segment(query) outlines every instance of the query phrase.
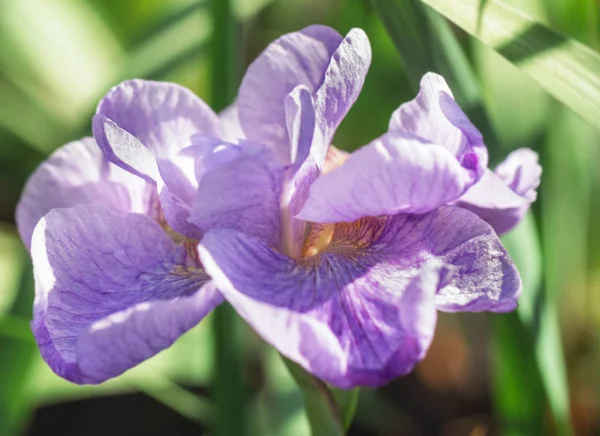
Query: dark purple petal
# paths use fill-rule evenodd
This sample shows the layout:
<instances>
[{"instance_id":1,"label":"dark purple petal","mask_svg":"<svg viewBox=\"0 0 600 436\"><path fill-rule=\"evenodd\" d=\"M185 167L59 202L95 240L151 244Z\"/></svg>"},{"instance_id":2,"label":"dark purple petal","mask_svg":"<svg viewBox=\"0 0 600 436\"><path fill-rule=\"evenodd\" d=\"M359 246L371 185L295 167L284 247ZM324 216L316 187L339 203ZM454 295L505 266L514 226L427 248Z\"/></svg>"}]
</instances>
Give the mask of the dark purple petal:
<instances>
[{"instance_id":1,"label":"dark purple petal","mask_svg":"<svg viewBox=\"0 0 600 436\"><path fill-rule=\"evenodd\" d=\"M280 203L282 192L285 167L281 166L270 150L262 146L246 142L242 145L230 144L216 141L212 138L194 136L192 146L184 151L189 155L196 154L197 162L196 172L199 179L199 185L191 210L189 221L205 231L212 228L232 228L260 237L275 247L279 247L281 242L281 208Z\"/></svg>"},{"instance_id":2,"label":"dark purple petal","mask_svg":"<svg viewBox=\"0 0 600 436\"><path fill-rule=\"evenodd\" d=\"M82 140L69 143L58 149L44 162L36 170L28 180L16 210L16 219L20 235L25 245L29 248L33 230L40 219L52 209L71 207L80 204L94 203L119 213L136 212L152 215L152 204L153 188L141 179L110 163L106 160L93 138L83 138Z\"/></svg>"},{"instance_id":3,"label":"dark purple petal","mask_svg":"<svg viewBox=\"0 0 600 436\"><path fill-rule=\"evenodd\" d=\"M499 235L507 232L516 226L523 218L536 198L542 170L538 162L538 155L530 149L520 149L511 153L504 162L499 165L494 173L487 170L481 180L473 186L459 199L453 204L468 209L490 224Z\"/></svg>"},{"instance_id":4,"label":"dark purple petal","mask_svg":"<svg viewBox=\"0 0 600 436\"><path fill-rule=\"evenodd\" d=\"M201 242L199 252L203 265L225 297L265 340L309 371L335 386L346 388L361 385L377 386L409 371L426 353L434 331L437 307L444 310L508 310L515 307L520 284L517 271L491 228L473 214L459 208L444 207L424 215L397 215L392 217L366 218L357 222L317 227L309 240L304 254L318 253L296 261L271 248L259 239L234 231L216 230L208 232Z\"/></svg>"},{"instance_id":5,"label":"dark purple petal","mask_svg":"<svg viewBox=\"0 0 600 436\"><path fill-rule=\"evenodd\" d=\"M392 115L389 126L389 131L403 132L416 135L428 141L444 146L454 154L464 168L470 171L473 183L482 177L488 161L488 154L481 134L474 125L470 122L465 114L454 100L452 93L442 76L432 73L427 73L422 78L420 91L415 99L400 106Z\"/></svg>"},{"instance_id":6,"label":"dark purple petal","mask_svg":"<svg viewBox=\"0 0 600 436\"><path fill-rule=\"evenodd\" d=\"M207 282L208 277L188 247L176 244L152 218L139 214L120 215L95 205L82 205L67 209L54 209L41 220L34 232L31 251L36 281L36 295L32 328L43 357L57 374L76 383L99 383L116 376L169 346L182 334L195 325L222 300L220 296Z\"/></svg>"},{"instance_id":7,"label":"dark purple petal","mask_svg":"<svg viewBox=\"0 0 600 436\"><path fill-rule=\"evenodd\" d=\"M289 162L289 150L288 135L284 110L284 99L297 85L305 85L312 95L322 86L331 58L343 39L335 30L324 26L314 25L297 32L286 34L270 44L249 67L240 87L238 99L238 112L241 125L248 139L271 147L284 164Z\"/></svg>"},{"instance_id":8,"label":"dark purple petal","mask_svg":"<svg viewBox=\"0 0 600 436\"><path fill-rule=\"evenodd\" d=\"M461 196L470 185L471 177L468 170L462 167L452 153L441 145L426 143L415 137L409 137L396 133L388 133L355 152L340 166L321 176L311 185L309 198L297 217L308 221L324 223L343 222L350 222L365 216L392 215L402 212L424 213Z\"/></svg>"}]
</instances>

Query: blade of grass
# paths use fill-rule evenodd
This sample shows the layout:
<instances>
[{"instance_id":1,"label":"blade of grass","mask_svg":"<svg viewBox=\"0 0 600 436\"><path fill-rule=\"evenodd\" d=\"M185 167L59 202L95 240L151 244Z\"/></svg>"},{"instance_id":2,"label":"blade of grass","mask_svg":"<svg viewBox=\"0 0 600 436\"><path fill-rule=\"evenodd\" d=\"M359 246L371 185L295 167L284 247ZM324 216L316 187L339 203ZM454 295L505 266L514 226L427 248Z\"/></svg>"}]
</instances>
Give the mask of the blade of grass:
<instances>
[{"instance_id":1,"label":"blade of grass","mask_svg":"<svg viewBox=\"0 0 600 436\"><path fill-rule=\"evenodd\" d=\"M535 80L550 94L591 124L600 129L600 55L588 47L572 39L559 34L528 16L498 0L463 0L459 2L454 0L422 0L454 23L492 48Z\"/></svg>"},{"instance_id":2,"label":"blade of grass","mask_svg":"<svg viewBox=\"0 0 600 436\"><path fill-rule=\"evenodd\" d=\"M215 434L219 436L242 436L247 433L246 391L242 374L242 349L241 331L242 325L239 318L231 306L224 304L216 309L213 322L215 337L215 380L214 385L216 413L214 423ZM233 15L231 0L212 0L212 16L213 20L211 77L212 87L211 103L215 110L221 110L231 103L235 97L239 80L237 76L237 64L236 23Z\"/></svg>"}]
</instances>

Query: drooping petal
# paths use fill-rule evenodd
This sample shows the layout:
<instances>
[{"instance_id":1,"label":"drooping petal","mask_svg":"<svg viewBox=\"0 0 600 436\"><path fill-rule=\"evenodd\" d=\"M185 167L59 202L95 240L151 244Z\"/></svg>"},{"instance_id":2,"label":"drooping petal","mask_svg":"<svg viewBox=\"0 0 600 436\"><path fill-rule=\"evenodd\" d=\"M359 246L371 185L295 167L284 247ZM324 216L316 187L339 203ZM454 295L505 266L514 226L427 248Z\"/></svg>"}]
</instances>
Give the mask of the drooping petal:
<instances>
[{"instance_id":1,"label":"drooping petal","mask_svg":"<svg viewBox=\"0 0 600 436\"><path fill-rule=\"evenodd\" d=\"M488 154L481 134L454 100L452 93L442 76L432 73L427 73L422 78L420 91L415 99L400 106L392 115L389 126L389 131L403 132L416 135L428 141L444 146L454 154L464 168L470 171L473 179L472 183L482 177L488 162Z\"/></svg>"},{"instance_id":2,"label":"drooping petal","mask_svg":"<svg viewBox=\"0 0 600 436\"><path fill-rule=\"evenodd\" d=\"M58 149L44 162L36 170L27 182L16 210L16 219L20 235L25 245L29 248L33 231L37 223L46 213L55 208L63 208L90 203L97 204L119 213L135 212L147 214L152 214L152 200L153 190L143 180L108 162L93 138L83 138L82 140L71 142Z\"/></svg>"},{"instance_id":3,"label":"drooping petal","mask_svg":"<svg viewBox=\"0 0 600 436\"><path fill-rule=\"evenodd\" d=\"M248 139L255 142L264 144L272 148L283 163L289 163L289 152L288 135L284 110L284 98L298 85L305 85L311 93L315 93L322 84L332 56L344 38L334 30L326 26L314 25L299 31L284 35L269 45L249 67L243 79L238 96L238 113L241 125Z\"/></svg>"},{"instance_id":4,"label":"drooping petal","mask_svg":"<svg viewBox=\"0 0 600 436\"><path fill-rule=\"evenodd\" d=\"M35 228L31 250L36 281L36 295L32 328L43 357L57 374L76 383L98 383L118 375L169 346L182 334L197 323L221 301L221 297L207 282L209 278L183 244L178 247L154 220L141 214L120 215L95 205L81 205L67 209L55 209L45 216Z\"/></svg>"},{"instance_id":5,"label":"drooping petal","mask_svg":"<svg viewBox=\"0 0 600 436\"><path fill-rule=\"evenodd\" d=\"M335 386L346 388L361 385L377 386L409 371L426 353L434 331L437 307L446 310L507 310L515 307L515 299L520 289L518 274L492 229L473 214L459 208L444 207L424 215L399 215L392 217L368 218L355 222L321 227L323 233L315 238L324 243L317 254L297 261L269 248L263 241L241 233L222 229L208 232L201 242L199 252L203 265L225 297L265 340L309 371Z\"/></svg>"},{"instance_id":6,"label":"drooping petal","mask_svg":"<svg viewBox=\"0 0 600 436\"><path fill-rule=\"evenodd\" d=\"M192 137L194 145L184 151L190 155L197 153L198 165L196 171L199 177L199 185L191 210L189 221L205 231L212 228L233 228L262 238L273 246L278 247L281 241L281 213L280 204L285 168L279 164L270 150L260 145L246 142L242 145L229 144L201 136Z\"/></svg>"},{"instance_id":7,"label":"drooping petal","mask_svg":"<svg viewBox=\"0 0 600 436\"><path fill-rule=\"evenodd\" d=\"M468 209L490 224L499 235L507 232L516 226L522 219L537 196L536 190L540 183L541 167L538 163L538 155L530 149L520 149L513 152L499 165L494 173L487 170L482 179L468 190L463 196L453 204Z\"/></svg>"},{"instance_id":8,"label":"drooping petal","mask_svg":"<svg viewBox=\"0 0 600 436\"><path fill-rule=\"evenodd\" d=\"M409 137L395 133L388 133L355 152L340 166L318 178L311 186L309 196L303 209L297 217L308 221L324 223L343 222L350 222L366 216L393 215L401 212L422 213L432 210L461 196L470 185L470 174L444 146L426 143L415 137Z\"/></svg>"}]
</instances>

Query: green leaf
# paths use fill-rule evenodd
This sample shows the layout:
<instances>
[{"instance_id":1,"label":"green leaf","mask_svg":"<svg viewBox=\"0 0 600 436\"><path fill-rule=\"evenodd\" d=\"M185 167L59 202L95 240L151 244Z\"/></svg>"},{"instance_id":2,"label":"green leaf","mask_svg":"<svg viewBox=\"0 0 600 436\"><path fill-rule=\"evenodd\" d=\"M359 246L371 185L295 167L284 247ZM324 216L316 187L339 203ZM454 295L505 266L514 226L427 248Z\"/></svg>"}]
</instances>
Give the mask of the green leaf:
<instances>
[{"instance_id":1,"label":"green leaf","mask_svg":"<svg viewBox=\"0 0 600 436\"><path fill-rule=\"evenodd\" d=\"M326 383L307 372L297 364L286 358L282 357L287 368L301 390L304 398L305 408L311 428L313 436L343 436L351 424L358 401L359 389L355 389L346 391L329 387Z\"/></svg>"},{"instance_id":2,"label":"green leaf","mask_svg":"<svg viewBox=\"0 0 600 436\"><path fill-rule=\"evenodd\" d=\"M0 419L0 434L5 435L17 434L29 411L29 405L25 387L32 368L32 364L37 354L37 348L33 340L26 340L27 336L31 337L31 333L26 323L21 320L31 318L31 310L33 299L33 271L27 256L23 250L19 250L21 257L21 278L14 303L8 313L10 318L4 318L2 325L3 329L10 329L10 335L0 335L0 362L2 362L2 369L0 373Z\"/></svg>"},{"instance_id":3,"label":"green leaf","mask_svg":"<svg viewBox=\"0 0 600 436\"><path fill-rule=\"evenodd\" d=\"M544 421L544 408L545 398L535 353L536 312L539 306L539 300L542 296L542 269L541 250L534 218L530 212L518 227L503 237L503 242L519 269L523 282L523 290L516 313L491 316L494 335L494 391L495 407L499 413L501 430L504 436L514 436L538 434L545 434Z\"/></svg>"},{"instance_id":4,"label":"green leaf","mask_svg":"<svg viewBox=\"0 0 600 436\"><path fill-rule=\"evenodd\" d=\"M588 47L572 39L559 34L539 22L498 0L422 0L454 23L492 48L535 80L549 93L595 127L600 128L600 55Z\"/></svg>"}]
</instances>

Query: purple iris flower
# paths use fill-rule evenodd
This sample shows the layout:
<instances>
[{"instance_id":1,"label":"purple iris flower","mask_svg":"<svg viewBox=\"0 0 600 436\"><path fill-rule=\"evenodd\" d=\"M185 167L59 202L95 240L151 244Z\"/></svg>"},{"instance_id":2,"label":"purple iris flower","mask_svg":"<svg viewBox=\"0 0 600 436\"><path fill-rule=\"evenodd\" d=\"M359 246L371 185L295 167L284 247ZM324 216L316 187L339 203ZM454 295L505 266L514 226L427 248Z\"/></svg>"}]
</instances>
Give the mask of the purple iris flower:
<instances>
[{"instance_id":1,"label":"purple iris flower","mask_svg":"<svg viewBox=\"0 0 600 436\"><path fill-rule=\"evenodd\" d=\"M441 76L426 74L417 97L394 112L388 133L350 155L330 145L336 129L358 96L370 62L370 47L365 33L355 28L344 38L328 27L313 26L277 39L250 66L240 88L237 104L219 116L188 90L173 84L133 80L117 86L101 101L93 121L94 137L64 145L39 167L29 180L17 211L19 231L32 256L36 283L33 330L43 357L56 373L76 383L98 383L120 374L167 347L225 299L268 343L315 375L336 386L379 385L407 372L426 354L434 332L437 311L513 311L521 288L520 276L489 223L501 233L518 223L534 198L540 172L533 151L517 151L493 173L487 169L487 151L480 134L457 105Z\"/></svg>"}]
</instances>

